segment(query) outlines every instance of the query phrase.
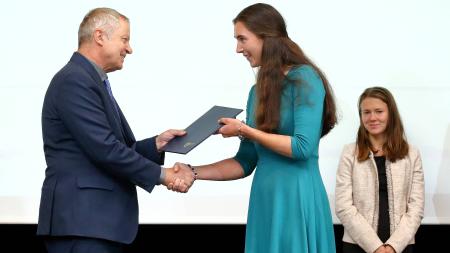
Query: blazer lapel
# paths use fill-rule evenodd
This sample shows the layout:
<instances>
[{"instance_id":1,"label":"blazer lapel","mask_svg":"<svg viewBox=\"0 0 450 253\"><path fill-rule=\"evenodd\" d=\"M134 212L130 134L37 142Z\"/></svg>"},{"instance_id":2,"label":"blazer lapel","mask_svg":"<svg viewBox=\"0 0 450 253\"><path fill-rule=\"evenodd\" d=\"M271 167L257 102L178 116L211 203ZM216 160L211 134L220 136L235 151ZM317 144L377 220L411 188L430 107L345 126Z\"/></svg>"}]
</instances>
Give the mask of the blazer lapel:
<instances>
[{"instance_id":1,"label":"blazer lapel","mask_svg":"<svg viewBox=\"0 0 450 253\"><path fill-rule=\"evenodd\" d=\"M99 81L101 82L99 83L103 101L104 101L105 105L105 111L108 119L113 129L113 130L117 137L121 137L122 141L125 142L122 128L120 116L116 113L115 108L113 103L117 103L116 102L112 100L107 91L105 86L104 86L103 82Z\"/></svg>"},{"instance_id":2,"label":"blazer lapel","mask_svg":"<svg viewBox=\"0 0 450 253\"><path fill-rule=\"evenodd\" d=\"M70 60L71 61L76 63L80 65L92 78L98 86L100 91L101 97L105 105L105 113L108 120L111 126L112 130L118 139L125 143L125 135L121 123L121 119L120 117L124 118L122 114L119 115L115 112L114 103L117 103L111 99L105 86L99 75L95 69L89 61L83 56L79 53L75 52Z\"/></svg>"},{"instance_id":3,"label":"blazer lapel","mask_svg":"<svg viewBox=\"0 0 450 253\"><path fill-rule=\"evenodd\" d=\"M134 136L121 110L119 106L119 112L121 119L121 127L124 139L125 139L125 143L129 146L133 145L136 141Z\"/></svg>"}]
</instances>

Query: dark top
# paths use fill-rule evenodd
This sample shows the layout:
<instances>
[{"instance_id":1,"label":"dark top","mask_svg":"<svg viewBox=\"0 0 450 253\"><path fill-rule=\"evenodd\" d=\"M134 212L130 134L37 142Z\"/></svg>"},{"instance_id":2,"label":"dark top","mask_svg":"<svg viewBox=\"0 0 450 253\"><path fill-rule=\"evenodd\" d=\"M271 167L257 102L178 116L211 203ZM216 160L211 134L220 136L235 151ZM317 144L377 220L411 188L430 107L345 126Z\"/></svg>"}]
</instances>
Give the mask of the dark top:
<instances>
[{"instance_id":1,"label":"dark top","mask_svg":"<svg viewBox=\"0 0 450 253\"><path fill-rule=\"evenodd\" d=\"M388 193L387 187L386 166L386 159L383 155L378 157L375 157L375 161L377 166L378 173L379 187L379 213L378 228L377 233L382 242L386 242L390 236L390 221L389 216Z\"/></svg>"}]
</instances>

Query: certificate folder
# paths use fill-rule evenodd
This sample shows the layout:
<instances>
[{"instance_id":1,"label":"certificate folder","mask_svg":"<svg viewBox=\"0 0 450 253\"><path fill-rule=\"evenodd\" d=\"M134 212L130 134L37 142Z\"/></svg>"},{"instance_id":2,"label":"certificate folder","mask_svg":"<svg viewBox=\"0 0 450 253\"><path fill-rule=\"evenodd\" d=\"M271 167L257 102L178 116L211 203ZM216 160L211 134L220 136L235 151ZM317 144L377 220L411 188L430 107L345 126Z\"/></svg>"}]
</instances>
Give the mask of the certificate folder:
<instances>
[{"instance_id":1,"label":"certificate folder","mask_svg":"<svg viewBox=\"0 0 450 253\"><path fill-rule=\"evenodd\" d=\"M182 154L186 154L206 139L211 135L215 133L221 126L217 121L221 118L234 118L244 110L240 109L226 107L218 106L214 106L184 130L187 132L184 136L176 137L169 142L163 149L164 151L169 152Z\"/></svg>"}]
</instances>

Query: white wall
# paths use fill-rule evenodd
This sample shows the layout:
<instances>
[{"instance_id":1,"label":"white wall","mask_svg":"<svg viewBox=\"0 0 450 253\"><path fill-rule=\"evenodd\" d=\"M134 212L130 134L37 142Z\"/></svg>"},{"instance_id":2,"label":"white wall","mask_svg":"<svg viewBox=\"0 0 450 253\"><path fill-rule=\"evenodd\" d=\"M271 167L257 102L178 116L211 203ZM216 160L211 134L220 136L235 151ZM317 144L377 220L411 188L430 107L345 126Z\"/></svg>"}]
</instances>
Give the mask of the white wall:
<instances>
[{"instance_id":1,"label":"white wall","mask_svg":"<svg viewBox=\"0 0 450 253\"><path fill-rule=\"evenodd\" d=\"M61 1L52 0L30 1L2 1L0 20L2 27L0 77L0 223L37 223L40 189L44 176L45 164L42 146L40 118L44 94L53 75L66 63L77 46L77 30L83 16L92 8L106 6L117 9L131 19L131 44L135 52L127 57L124 69L110 75L113 91L138 139L157 134L169 128L184 128L213 105L220 105L244 108L249 89L254 81L254 75L246 60L235 52L232 20L241 9L255 2L234 0L224 1L104 1L95 0ZM290 36L326 73L335 91L341 113L341 123L321 142L320 151L321 172L333 207L336 168L342 145L354 141L358 122L356 103L358 97L365 87L376 85L385 86L393 92L401 112L409 140L421 150L426 180L426 206L424 223L439 224L450 224L450 34L450 2L443 0L411 1L365 1L355 0L333 1L318 0L312 1L297 0L293 1L267 1L275 6L286 19ZM139 190L141 223L245 223L251 178L232 182L197 182L188 194L176 194L158 186L151 195ZM178 161L200 164L208 163L234 155L238 146L238 140L213 136L187 155L166 154L166 166Z\"/></svg>"}]
</instances>

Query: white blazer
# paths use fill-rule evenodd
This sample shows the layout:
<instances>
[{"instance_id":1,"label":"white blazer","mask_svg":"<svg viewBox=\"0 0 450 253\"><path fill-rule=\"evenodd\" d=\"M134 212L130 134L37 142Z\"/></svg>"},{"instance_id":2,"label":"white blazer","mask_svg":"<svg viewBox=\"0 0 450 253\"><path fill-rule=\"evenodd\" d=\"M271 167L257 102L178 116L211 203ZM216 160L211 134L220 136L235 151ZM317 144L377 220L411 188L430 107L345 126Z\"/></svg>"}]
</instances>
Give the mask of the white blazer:
<instances>
[{"instance_id":1,"label":"white blazer","mask_svg":"<svg viewBox=\"0 0 450 253\"><path fill-rule=\"evenodd\" d=\"M383 244L377 234L379 203L379 184L376 164L372 152L367 160L361 162L357 161L357 152L355 143L344 146L337 171L335 196L336 214L344 226L344 232L343 241L357 244L367 252L373 252ZM384 243L390 245L398 252L402 252L407 245L414 243L414 237L423 217L424 211L424 178L420 154L418 150L410 145L408 155L404 158L393 163L386 159L386 170L388 190L390 225L390 238Z\"/></svg>"}]
</instances>

